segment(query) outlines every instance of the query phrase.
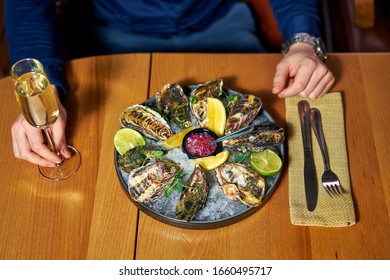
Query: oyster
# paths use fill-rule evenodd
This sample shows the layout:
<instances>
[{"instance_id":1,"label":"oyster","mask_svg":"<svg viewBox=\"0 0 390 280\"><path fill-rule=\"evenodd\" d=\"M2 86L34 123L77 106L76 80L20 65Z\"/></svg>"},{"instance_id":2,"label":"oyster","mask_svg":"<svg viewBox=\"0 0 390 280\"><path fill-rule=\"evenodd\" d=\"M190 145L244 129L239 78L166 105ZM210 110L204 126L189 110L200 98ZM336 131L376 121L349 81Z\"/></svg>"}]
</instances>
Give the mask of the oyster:
<instances>
[{"instance_id":1,"label":"oyster","mask_svg":"<svg viewBox=\"0 0 390 280\"><path fill-rule=\"evenodd\" d=\"M154 150L147 148L144 146L138 146L119 156L118 163L121 169L126 172L129 173L134 169L138 168L147 163L148 163L151 158L155 158L159 157L164 154L164 152L159 150Z\"/></svg>"},{"instance_id":2,"label":"oyster","mask_svg":"<svg viewBox=\"0 0 390 280\"><path fill-rule=\"evenodd\" d=\"M265 192L265 181L263 177L252 168L249 164L239 163L232 163L228 162L220 166L215 169L218 182L220 185L226 196L234 200L239 201L247 205L255 207L260 205L264 196Z\"/></svg>"},{"instance_id":3,"label":"oyster","mask_svg":"<svg viewBox=\"0 0 390 280\"><path fill-rule=\"evenodd\" d=\"M127 108L122 114L120 120L123 127L128 127L137 130L147 137L156 140L164 140L171 136L172 132L170 127L168 123L163 119L159 113L145 106L136 104Z\"/></svg>"},{"instance_id":4,"label":"oyster","mask_svg":"<svg viewBox=\"0 0 390 280\"><path fill-rule=\"evenodd\" d=\"M212 97L216 98L220 94L222 90L223 81L221 78L216 80L212 80L201 85L194 89L191 93L191 109L194 115L198 121L201 127L206 127L208 122L207 113L207 97Z\"/></svg>"},{"instance_id":5,"label":"oyster","mask_svg":"<svg viewBox=\"0 0 390 280\"><path fill-rule=\"evenodd\" d=\"M180 169L178 165L170 161L162 160L154 163L150 163L143 166L139 168L135 169L130 173L128 183L128 190L133 199L140 202L145 202L145 203L154 201L158 198L164 193L165 189L169 187L172 183Z\"/></svg>"},{"instance_id":6,"label":"oyster","mask_svg":"<svg viewBox=\"0 0 390 280\"><path fill-rule=\"evenodd\" d=\"M170 119L179 124L182 128L186 128L192 125L190 118L189 112L188 99L184 93L182 88L178 83L169 84L165 85L161 91L156 94L156 99L157 107L162 110L163 114L167 115L169 119Z\"/></svg>"},{"instance_id":7,"label":"oyster","mask_svg":"<svg viewBox=\"0 0 390 280\"><path fill-rule=\"evenodd\" d=\"M225 130L225 134L228 134L250 124L254 119L257 115L262 106L262 102L260 98L256 96L252 95L245 95L233 101L229 108L229 112L227 118Z\"/></svg>"},{"instance_id":8,"label":"oyster","mask_svg":"<svg viewBox=\"0 0 390 280\"><path fill-rule=\"evenodd\" d=\"M205 174L202 168L198 165L196 165L194 171L188 181L185 188L182 191L180 199L177 204L176 211L178 218L188 221L190 221L195 217L198 212L204 205L208 196L209 188Z\"/></svg>"},{"instance_id":9,"label":"oyster","mask_svg":"<svg viewBox=\"0 0 390 280\"><path fill-rule=\"evenodd\" d=\"M284 141L284 133L283 128L273 124L269 124L267 125L261 125L255 126L254 131L248 134L234 138L223 141L223 146L232 150L245 153L249 151L252 152L259 152L267 148L271 148L276 146L280 144Z\"/></svg>"}]
</instances>

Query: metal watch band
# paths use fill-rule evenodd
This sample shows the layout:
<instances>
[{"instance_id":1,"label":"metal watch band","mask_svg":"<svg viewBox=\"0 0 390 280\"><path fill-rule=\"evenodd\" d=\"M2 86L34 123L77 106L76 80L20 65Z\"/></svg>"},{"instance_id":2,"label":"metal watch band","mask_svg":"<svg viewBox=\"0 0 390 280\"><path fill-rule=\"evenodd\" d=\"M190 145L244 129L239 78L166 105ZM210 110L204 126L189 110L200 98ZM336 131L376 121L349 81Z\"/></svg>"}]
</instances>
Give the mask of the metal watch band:
<instances>
[{"instance_id":1,"label":"metal watch band","mask_svg":"<svg viewBox=\"0 0 390 280\"><path fill-rule=\"evenodd\" d=\"M318 57L324 62L327 58L327 54L325 45L321 39L322 38L314 37L307 33L297 33L289 40L283 44L282 43L281 53L286 54L291 46L296 43L304 43L310 45L314 50Z\"/></svg>"}]
</instances>

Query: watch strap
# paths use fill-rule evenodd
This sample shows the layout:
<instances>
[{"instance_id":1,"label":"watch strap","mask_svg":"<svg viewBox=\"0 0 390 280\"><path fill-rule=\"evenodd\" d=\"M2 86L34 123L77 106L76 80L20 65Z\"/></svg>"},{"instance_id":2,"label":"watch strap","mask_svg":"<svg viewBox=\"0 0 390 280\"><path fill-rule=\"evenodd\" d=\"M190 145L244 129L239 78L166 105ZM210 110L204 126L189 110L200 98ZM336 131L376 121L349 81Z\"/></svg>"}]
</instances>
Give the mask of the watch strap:
<instances>
[{"instance_id":1,"label":"watch strap","mask_svg":"<svg viewBox=\"0 0 390 280\"><path fill-rule=\"evenodd\" d=\"M297 33L289 40L282 44L281 53L286 54L289 50L292 45L298 43L304 43L310 45L313 49L319 58L324 62L327 58L327 54L325 45L321 39L321 38L313 36L307 33Z\"/></svg>"}]
</instances>

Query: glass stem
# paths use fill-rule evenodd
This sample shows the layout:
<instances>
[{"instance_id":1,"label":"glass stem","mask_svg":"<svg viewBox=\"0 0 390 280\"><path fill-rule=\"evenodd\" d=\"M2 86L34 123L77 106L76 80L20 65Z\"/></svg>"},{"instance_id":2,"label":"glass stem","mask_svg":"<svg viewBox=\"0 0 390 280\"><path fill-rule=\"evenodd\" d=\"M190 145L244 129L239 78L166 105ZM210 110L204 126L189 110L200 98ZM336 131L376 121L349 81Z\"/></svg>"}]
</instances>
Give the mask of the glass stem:
<instances>
[{"instance_id":1,"label":"glass stem","mask_svg":"<svg viewBox=\"0 0 390 280\"><path fill-rule=\"evenodd\" d=\"M56 163L57 168L60 165L64 159L57 150L54 144L54 143L50 126L47 126L43 128L43 130L44 132L48 143L47 143L51 151L55 152L57 155L61 157L61 161Z\"/></svg>"}]
</instances>

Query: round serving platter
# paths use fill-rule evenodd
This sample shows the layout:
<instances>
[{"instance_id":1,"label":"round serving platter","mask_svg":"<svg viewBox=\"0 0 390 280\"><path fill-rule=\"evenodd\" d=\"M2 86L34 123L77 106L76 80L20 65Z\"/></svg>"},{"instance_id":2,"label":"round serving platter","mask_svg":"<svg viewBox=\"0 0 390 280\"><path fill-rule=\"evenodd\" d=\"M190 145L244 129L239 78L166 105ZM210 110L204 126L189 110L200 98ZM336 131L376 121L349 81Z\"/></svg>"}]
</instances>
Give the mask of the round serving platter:
<instances>
[{"instance_id":1,"label":"round serving platter","mask_svg":"<svg viewBox=\"0 0 390 280\"><path fill-rule=\"evenodd\" d=\"M124 190L132 202L141 210L151 217L159 221L176 227L192 229L211 229L226 226L242 220L259 210L269 199L276 188L281 174L280 172L273 176L265 177L265 195L261 205L256 207L251 207L230 199L225 196L216 179L214 170L209 171L205 171L209 183L210 189L206 203L193 220L190 222L176 218L176 205L180 197L180 192L175 188L168 197L163 196L151 203L142 203L133 199L129 193L127 185L129 174L121 169L118 163L119 154L114 148L114 161L118 177ZM195 165L187 156L180 147L169 151L165 154L164 158L172 160L179 164L183 169L185 176L182 180L185 184L191 174ZM274 120L262 106L255 120L263 124L275 124ZM272 149L280 155L283 162L285 156L283 144ZM161 144L159 145L154 141L145 138L147 147L149 144L155 148L161 147L162 150L167 150ZM224 88L223 90L227 96L234 95L243 96L243 94L236 91ZM154 96L142 104L154 107L156 103ZM198 86L182 87L186 95L189 96L191 91ZM197 123L193 121L194 126ZM173 129L175 133L179 132Z\"/></svg>"}]
</instances>

